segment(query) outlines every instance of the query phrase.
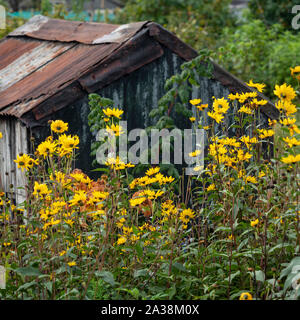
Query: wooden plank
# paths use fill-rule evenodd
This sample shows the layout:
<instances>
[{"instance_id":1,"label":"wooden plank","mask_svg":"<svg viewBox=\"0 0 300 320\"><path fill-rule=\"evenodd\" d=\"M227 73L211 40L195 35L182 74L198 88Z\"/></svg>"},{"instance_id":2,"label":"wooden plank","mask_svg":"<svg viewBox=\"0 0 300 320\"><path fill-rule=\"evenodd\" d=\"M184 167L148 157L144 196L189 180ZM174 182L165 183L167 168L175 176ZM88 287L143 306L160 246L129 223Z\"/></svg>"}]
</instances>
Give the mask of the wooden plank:
<instances>
[{"instance_id":1,"label":"wooden plank","mask_svg":"<svg viewBox=\"0 0 300 320\"><path fill-rule=\"evenodd\" d=\"M15 151L16 155L20 154L21 153L28 153L27 134L27 128L23 125L22 125L20 121L15 121ZM26 179L25 170L23 173L21 169L18 169L16 164L15 169L15 187L16 203L19 204L25 201L26 199L26 190L24 189L18 189L19 187L23 187L25 188L26 183Z\"/></svg>"}]
</instances>

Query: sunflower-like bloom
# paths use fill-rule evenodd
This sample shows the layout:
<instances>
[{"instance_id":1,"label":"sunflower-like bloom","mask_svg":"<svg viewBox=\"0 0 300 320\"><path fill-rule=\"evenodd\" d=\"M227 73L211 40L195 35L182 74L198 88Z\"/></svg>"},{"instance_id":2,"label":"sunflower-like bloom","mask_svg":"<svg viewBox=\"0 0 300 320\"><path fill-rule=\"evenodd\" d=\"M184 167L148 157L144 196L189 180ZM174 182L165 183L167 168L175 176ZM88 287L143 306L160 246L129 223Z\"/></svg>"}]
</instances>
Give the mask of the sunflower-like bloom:
<instances>
[{"instance_id":1,"label":"sunflower-like bloom","mask_svg":"<svg viewBox=\"0 0 300 320\"><path fill-rule=\"evenodd\" d=\"M68 130L68 123L63 122L65 121L59 120L54 120L56 121L52 121L51 126L50 126L52 131L58 133L62 133Z\"/></svg>"},{"instance_id":2,"label":"sunflower-like bloom","mask_svg":"<svg viewBox=\"0 0 300 320\"><path fill-rule=\"evenodd\" d=\"M265 129L257 129L259 133L260 133L259 138L262 139L269 137L272 137L274 134L274 130L270 129L269 130Z\"/></svg>"},{"instance_id":3,"label":"sunflower-like bloom","mask_svg":"<svg viewBox=\"0 0 300 320\"><path fill-rule=\"evenodd\" d=\"M192 157L197 157L201 152L201 150L196 150L193 152L189 153L189 156Z\"/></svg>"},{"instance_id":4,"label":"sunflower-like bloom","mask_svg":"<svg viewBox=\"0 0 300 320\"><path fill-rule=\"evenodd\" d=\"M86 202L87 196L86 197L86 192L82 190L78 190L80 191L76 191L75 196L74 194L73 200L72 198L69 202L70 206L82 205Z\"/></svg>"},{"instance_id":5,"label":"sunflower-like bloom","mask_svg":"<svg viewBox=\"0 0 300 320\"><path fill-rule=\"evenodd\" d=\"M36 197L39 197L44 198L42 197L49 195L51 191L48 188L46 184L41 184L36 181L35 182L33 195Z\"/></svg>"},{"instance_id":6,"label":"sunflower-like bloom","mask_svg":"<svg viewBox=\"0 0 300 320\"><path fill-rule=\"evenodd\" d=\"M109 166L112 169L116 170L116 171L125 169L126 168L134 167L134 165L130 163L126 164L118 156L115 158L108 158L106 162L105 161L105 165Z\"/></svg>"},{"instance_id":7,"label":"sunflower-like bloom","mask_svg":"<svg viewBox=\"0 0 300 320\"><path fill-rule=\"evenodd\" d=\"M66 150L71 151L76 148L77 149L78 149L79 139L80 138L76 135L72 136L73 135L68 135L64 134L59 137L59 143L60 143L62 148Z\"/></svg>"},{"instance_id":8,"label":"sunflower-like bloom","mask_svg":"<svg viewBox=\"0 0 300 320\"><path fill-rule=\"evenodd\" d=\"M200 111L202 111L207 108L208 108L208 104L202 104L195 107Z\"/></svg>"},{"instance_id":9,"label":"sunflower-like bloom","mask_svg":"<svg viewBox=\"0 0 300 320\"><path fill-rule=\"evenodd\" d=\"M0 139L4 138L3 137L3 135L1 131L0 133Z\"/></svg>"},{"instance_id":10,"label":"sunflower-like bloom","mask_svg":"<svg viewBox=\"0 0 300 320\"><path fill-rule=\"evenodd\" d=\"M15 164L16 162L17 164L19 166L17 167L22 169L22 172L25 168L25 170L29 170L27 169L31 167L30 166L29 162L32 160L29 155L25 154L20 154L22 155L18 155L16 160L14 160Z\"/></svg>"},{"instance_id":11,"label":"sunflower-like bloom","mask_svg":"<svg viewBox=\"0 0 300 320\"><path fill-rule=\"evenodd\" d=\"M180 213L180 217L179 218L182 222L186 224L192 219L196 216L195 215L194 211L189 208L190 209L185 209Z\"/></svg>"},{"instance_id":12,"label":"sunflower-like bloom","mask_svg":"<svg viewBox=\"0 0 300 320\"><path fill-rule=\"evenodd\" d=\"M200 99L193 99L189 101L191 104L195 106L195 105L199 105L200 104L202 100Z\"/></svg>"},{"instance_id":13,"label":"sunflower-like bloom","mask_svg":"<svg viewBox=\"0 0 300 320\"><path fill-rule=\"evenodd\" d=\"M222 121L224 118L225 117L221 114L216 112L208 112L207 114L210 118L214 119L217 123L223 122Z\"/></svg>"},{"instance_id":14,"label":"sunflower-like bloom","mask_svg":"<svg viewBox=\"0 0 300 320\"><path fill-rule=\"evenodd\" d=\"M297 66L293 68L290 68L291 72L291 75L296 78L296 79L300 81L300 66Z\"/></svg>"},{"instance_id":15,"label":"sunflower-like bloom","mask_svg":"<svg viewBox=\"0 0 300 320\"><path fill-rule=\"evenodd\" d=\"M244 106L243 106L237 111L240 113L253 114L253 110L251 108Z\"/></svg>"},{"instance_id":16,"label":"sunflower-like bloom","mask_svg":"<svg viewBox=\"0 0 300 320\"><path fill-rule=\"evenodd\" d=\"M38 147L37 146L37 151L39 154L39 155L44 157L45 158L48 156L52 156L56 150L57 146L57 142L53 141L50 140L52 139L48 139L41 143L40 143Z\"/></svg>"},{"instance_id":17,"label":"sunflower-like bloom","mask_svg":"<svg viewBox=\"0 0 300 320\"><path fill-rule=\"evenodd\" d=\"M147 170L145 174L148 176L154 175L155 174L159 172L160 171L160 167L154 167L156 168L151 168Z\"/></svg>"},{"instance_id":18,"label":"sunflower-like bloom","mask_svg":"<svg viewBox=\"0 0 300 320\"><path fill-rule=\"evenodd\" d=\"M250 87L253 87L257 89L259 92L263 92L264 89L266 85L262 83L263 84L257 83L253 83L252 79L246 84Z\"/></svg>"},{"instance_id":19,"label":"sunflower-like bloom","mask_svg":"<svg viewBox=\"0 0 300 320\"><path fill-rule=\"evenodd\" d=\"M250 148L251 144L259 143L258 142L256 137L251 138L248 136L242 136L240 139L240 141L244 143L248 149Z\"/></svg>"},{"instance_id":20,"label":"sunflower-like bloom","mask_svg":"<svg viewBox=\"0 0 300 320\"><path fill-rule=\"evenodd\" d=\"M249 182L254 183L254 184L258 182L256 178L256 177L251 176L247 176L244 178L245 182Z\"/></svg>"},{"instance_id":21,"label":"sunflower-like bloom","mask_svg":"<svg viewBox=\"0 0 300 320\"><path fill-rule=\"evenodd\" d=\"M293 146L297 146L300 145L300 141L298 140L294 137L293 138L285 137L287 138L283 138L283 141L287 143L291 149Z\"/></svg>"},{"instance_id":22,"label":"sunflower-like bloom","mask_svg":"<svg viewBox=\"0 0 300 320\"><path fill-rule=\"evenodd\" d=\"M275 85L275 88L274 93L277 97L281 99L290 101L294 99L296 96L296 94L294 90L291 86L284 83L283 85L279 86L280 85Z\"/></svg>"},{"instance_id":23,"label":"sunflower-like bloom","mask_svg":"<svg viewBox=\"0 0 300 320\"><path fill-rule=\"evenodd\" d=\"M108 117L114 116L115 117L119 119L121 118L121 116L124 112L123 110L114 108L113 109L109 108L105 109L103 109L103 113Z\"/></svg>"},{"instance_id":24,"label":"sunflower-like bloom","mask_svg":"<svg viewBox=\"0 0 300 320\"><path fill-rule=\"evenodd\" d=\"M250 222L250 224L252 227L256 226L259 222L259 220L257 219L255 220Z\"/></svg>"},{"instance_id":25,"label":"sunflower-like bloom","mask_svg":"<svg viewBox=\"0 0 300 320\"><path fill-rule=\"evenodd\" d=\"M253 300L252 296L249 292L245 292L241 294L239 300Z\"/></svg>"},{"instance_id":26,"label":"sunflower-like bloom","mask_svg":"<svg viewBox=\"0 0 300 320\"><path fill-rule=\"evenodd\" d=\"M119 136L125 132L123 131L122 130L122 126L113 124L109 127L107 124L106 129L106 130L108 133L112 135Z\"/></svg>"},{"instance_id":27,"label":"sunflower-like bloom","mask_svg":"<svg viewBox=\"0 0 300 320\"><path fill-rule=\"evenodd\" d=\"M285 100L279 100L276 104L275 102L275 106L279 111L283 111L285 112L287 116L289 116L297 112L297 108L295 104L291 103L291 101Z\"/></svg>"},{"instance_id":28,"label":"sunflower-like bloom","mask_svg":"<svg viewBox=\"0 0 300 320\"><path fill-rule=\"evenodd\" d=\"M215 113L222 113L222 114L226 113L229 108L229 104L227 100L224 99L224 97L220 99L214 99L213 105L213 109Z\"/></svg>"},{"instance_id":29,"label":"sunflower-like bloom","mask_svg":"<svg viewBox=\"0 0 300 320\"><path fill-rule=\"evenodd\" d=\"M297 156L290 155L286 157L281 158L281 161L284 163L288 164L295 163L300 161L300 154L296 155Z\"/></svg>"}]
</instances>

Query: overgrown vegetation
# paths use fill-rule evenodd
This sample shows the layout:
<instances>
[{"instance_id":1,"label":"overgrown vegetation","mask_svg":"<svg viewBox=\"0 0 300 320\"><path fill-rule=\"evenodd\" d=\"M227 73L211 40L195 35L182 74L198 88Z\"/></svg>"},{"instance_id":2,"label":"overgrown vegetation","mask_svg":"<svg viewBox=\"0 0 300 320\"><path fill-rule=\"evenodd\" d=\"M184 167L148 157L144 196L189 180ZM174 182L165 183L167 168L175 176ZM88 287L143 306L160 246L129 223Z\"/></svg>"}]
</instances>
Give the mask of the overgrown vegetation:
<instances>
[{"instance_id":1,"label":"overgrown vegetation","mask_svg":"<svg viewBox=\"0 0 300 320\"><path fill-rule=\"evenodd\" d=\"M205 129L208 141L207 167L193 167L196 175L191 178L187 190L183 193L182 180L161 173L159 165L151 167L138 177L133 177L129 172L134 165L125 162L118 156L107 158L101 179L94 181L77 169L71 167L80 142L77 136L66 135L68 124L58 120L51 122L51 135L35 148L34 154L20 154L15 161L20 169L26 171L28 200L16 206L6 193L1 192L1 251L0 264L7 268L6 289L0 291L0 299L222 299L259 300L300 299L299 278L300 223L299 200L299 129L295 123L296 106L293 102L297 95L292 87L284 84L275 88L274 93L278 98L276 106L280 113L280 119L268 119L269 128L260 128L260 112L267 102L257 97L257 92L234 94L213 101L212 105L203 104L199 98L190 101L197 114L197 119L191 119L194 126ZM119 123L123 110L106 106L102 107L94 99L94 106L101 109L97 130L103 128L106 132L105 142L120 138L123 130ZM269 160L262 157L264 150L272 149L275 124L284 132L283 138L279 137L284 149ZM235 136L227 137L228 126L235 126ZM231 112L236 122L228 124L224 120ZM300 66L292 70L293 76L299 78ZM250 83L259 91L263 90L264 84ZM194 150L189 157L198 157L201 150ZM220 132L215 130L216 125L221 123ZM186 201L188 193L191 201Z\"/></svg>"}]
</instances>

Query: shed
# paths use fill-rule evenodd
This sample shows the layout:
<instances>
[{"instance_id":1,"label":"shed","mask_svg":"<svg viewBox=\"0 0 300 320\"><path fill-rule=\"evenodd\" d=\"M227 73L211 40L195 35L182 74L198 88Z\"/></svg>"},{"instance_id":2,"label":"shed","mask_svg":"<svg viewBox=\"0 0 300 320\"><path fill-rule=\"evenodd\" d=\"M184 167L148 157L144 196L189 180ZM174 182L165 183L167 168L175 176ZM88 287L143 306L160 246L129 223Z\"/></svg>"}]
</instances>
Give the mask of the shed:
<instances>
[{"instance_id":1,"label":"shed","mask_svg":"<svg viewBox=\"0 0 300 320\"><path fill-rule=\"evenodd\" d=\"M10 33L7 37L0 41L0 131L4 133L0 143L0 188L7 192L11 184L15 188L24 184L24 176L13 161L20 152L29 153L31 135L43 140L48 134L47 120L61 119L69 123L70 133L79 135L81 142L77 166L89 174L91 170L90 142L93 138L88 125L88 93L98 93L115 101L116 107L124 105L129 128L137 127L142 128L150 124L149 113L163 95L165 81L180 70L180 64L197 56L197 52L161 26L153 22L139 22L123 25L118 25L49 19L43 16L35 16L24 25ZM213 79L203 78L199 89L193 91L193 96L200 98L206 103L211 103L211 96L222 97L232 93L254 90L213 62ZM264 108L264 117L273 119L277 117L276 108L269 102ZM24 198L24 191L18 190L16 197L17 203Z\"/></svg>"}]
</instances>

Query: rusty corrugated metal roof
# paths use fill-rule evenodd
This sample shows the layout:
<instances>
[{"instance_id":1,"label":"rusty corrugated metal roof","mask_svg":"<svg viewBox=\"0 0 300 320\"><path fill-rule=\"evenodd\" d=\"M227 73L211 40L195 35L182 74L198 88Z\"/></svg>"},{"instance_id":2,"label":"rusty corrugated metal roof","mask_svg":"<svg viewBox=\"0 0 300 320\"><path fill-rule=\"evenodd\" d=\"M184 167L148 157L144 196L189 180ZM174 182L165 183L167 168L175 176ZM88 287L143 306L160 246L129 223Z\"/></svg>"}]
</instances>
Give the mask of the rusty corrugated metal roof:
<instances>
[{"instance_id":1,"label":"rusty corrugated metal roof","mask_svg":"<svg viewBox=\"0 0 300 320\"><path fill-rule=\"evenodd\" d=\"M68 105L88 93L96 91L125 75L162 56L164 52L163 47L168 48L187 61L197 56L197 52L158 24L151 22L140 22L124 25L114 25L99 23L91 23L53 19L41 16L34 16L29 22L12 32L0 42L0 115L6 115L18 117L29 125ZM233 92L252 91L247 85L234 77L214 63L214 77ZM272 118L277 116L273 106L269 104L268 116Z\"/></svg>"}]
</instances>

